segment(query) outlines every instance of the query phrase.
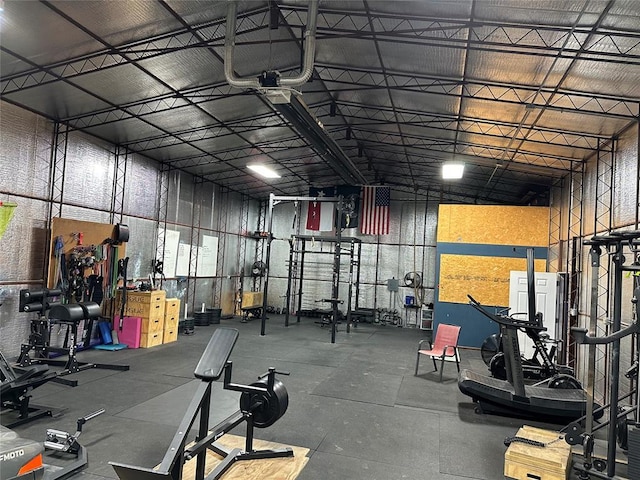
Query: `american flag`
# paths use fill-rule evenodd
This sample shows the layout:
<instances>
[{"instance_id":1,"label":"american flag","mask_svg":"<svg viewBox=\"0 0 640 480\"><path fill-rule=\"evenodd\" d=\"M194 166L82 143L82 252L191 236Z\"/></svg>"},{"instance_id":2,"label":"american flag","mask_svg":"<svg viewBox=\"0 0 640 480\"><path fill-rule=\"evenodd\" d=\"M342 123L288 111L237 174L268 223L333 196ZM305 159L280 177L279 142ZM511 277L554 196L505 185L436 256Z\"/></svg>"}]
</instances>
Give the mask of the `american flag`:
<instances>
[{"instance_id":1,"label":"american flag","mask_svg":"<svg viewBox=\"0 0 640 480\"><path fill-rule=\"evenodd\" d=\"M381 186L375 187L364 186L362 193L362 215L360 223L360 233L370 235L383 235L389 233L390 195L390 187Z\"/></svg>"}]
</instances>

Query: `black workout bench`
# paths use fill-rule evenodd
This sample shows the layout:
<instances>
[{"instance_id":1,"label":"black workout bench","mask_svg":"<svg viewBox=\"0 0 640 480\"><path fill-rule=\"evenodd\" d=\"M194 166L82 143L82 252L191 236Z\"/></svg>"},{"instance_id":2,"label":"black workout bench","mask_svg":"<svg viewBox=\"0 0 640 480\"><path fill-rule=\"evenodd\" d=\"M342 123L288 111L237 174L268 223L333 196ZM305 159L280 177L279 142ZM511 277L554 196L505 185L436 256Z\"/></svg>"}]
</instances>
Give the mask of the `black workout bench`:
<instances>
[{"instance_id":1,"label":"black workout bench","mask_svg":"<svg viewBox=\"0 0 640 480\"><path fill-rule=\"evenodd\" d=\"M286 411L288 404L288 394L282 383L275 378L276 371L272 368L257 381L251 385L242 385L231 383L232 363L228 360L238 337L238 330L228 328L218 328L212 336L196 367L194 374L201 382L191 401L171 443L158 467L149 468L110 462L120 480L182 480L184 463L196 457L195 480L210 480L219 479L236 461L294 456L293 449L289 448L266 450L253 450L253 427L264 428L276 422ZM240 409L209 430L209 420L213 383L224 374L223 389L242 392L240 399ZM228 450L214 442L243 422L246 423L245 450L237 449ZM221 456L223 460L205 478L206 458L208 449ZM187 447L187 438L197 418L199 418L199 426L195 443Z\"/></svg>"},{"instance_id":2,"label":"black workout bench","mask_svg":"<svg viewBox=\"0 0 640 480\"><path fill-rule=\"evenodd\" d=\"M80 322L84 321L85 329L87 333L83 335L85 345L89 344L91 330L93 323L101 314L100 304L93 302L78 303L64 305L50 301L61 294L60 290L43 289L35 291L21 290L19 312L39 312L38 318L31 320L31 332L28 343L22 344L18 363L20 367L27 367L37 364L44 364L62 367L54 381L70 386L77 386L77 380L62 379L61 377L88 369L97 368L124 371L129 370L129 365L119 365L78 362L76 355L78 347L78 329ZM59 325L67 328L63 347L52 346L50 342L50 334L52 325ZM52 359L52 354L60 356L67 355L67 360ZM30 357L30 351L34 351L34 358ZM48 309L48 316L44 315Z\"/></svg>"}]
</instances>

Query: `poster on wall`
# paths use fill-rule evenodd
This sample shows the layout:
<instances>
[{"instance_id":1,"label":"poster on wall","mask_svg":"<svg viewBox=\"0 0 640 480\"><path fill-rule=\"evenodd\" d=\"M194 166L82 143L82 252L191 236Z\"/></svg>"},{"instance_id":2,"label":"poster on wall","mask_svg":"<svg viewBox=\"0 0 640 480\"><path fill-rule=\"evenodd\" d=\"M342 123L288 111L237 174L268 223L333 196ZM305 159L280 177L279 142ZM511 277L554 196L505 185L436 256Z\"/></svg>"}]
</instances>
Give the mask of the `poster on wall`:
<instances>
[{"instance_id":1,"label":"poster on wall","mask_svg":"<svg viewBox=\"0 0 640 480\"><path fill-rule=\"evenodd\" d=\"M164 274L166 278L174 278L176 275L176 265L178 254L178 249L180 234L178 231L166 230L166 234L164 228L158 228L158 243L160 245L164 236L164 246L163 267Z\"/></svg>"},{"instance_id":2,"label":"poster on wall","mask_svg":"<svg viewBox=\"0 0 640 480\"><path fill-rule=\"evenodd\" d=\"M190 255L191 245L187 243L180 242L178 248L177 260L176 269L176 277L187 277L189 274L190 259Z\"/></svg>"},{"instance_id":3,"label":"poster on wall","mask_svg":"<svg viewBox=\"0 0 640 480\"><path fill-rule=\"evenodd\" d=\"M218 248L218 237L203 235L202 243L198 250L197 277L211 277L216 275Z\"/></svg>"}]
</instances>

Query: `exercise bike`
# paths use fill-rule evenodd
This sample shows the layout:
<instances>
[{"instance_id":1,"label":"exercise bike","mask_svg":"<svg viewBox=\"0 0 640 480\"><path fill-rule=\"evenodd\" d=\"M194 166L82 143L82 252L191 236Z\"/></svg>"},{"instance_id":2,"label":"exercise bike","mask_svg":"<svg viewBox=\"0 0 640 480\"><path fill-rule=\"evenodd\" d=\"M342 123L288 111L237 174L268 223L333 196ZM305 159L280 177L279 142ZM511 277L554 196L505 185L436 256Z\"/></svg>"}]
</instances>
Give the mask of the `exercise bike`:
<instances>
[{"instance_id":1,"label":"exercise bike","mask_svg":"<svg viewBox=\"0 0 640 480\"><path fill-rule=\"evenodd\" d=\"M494 413L511 416L541 418L556 422L564 423L568 420L574 420L582 416L586 408L586 396L579 382L569 375L557 375L534 385L525 385L517 333L520 327L541 331L545 327L534 325L527 325L526 321L515 319L506 315L490 312L472 297L468 296L472 307L500 325L505 347L507 374L507 380L494 379L465 369L460 373L458 385L461 392L471 397L476 405L476 413ZM594 412L594 418L599 419L604 412Z\"/></svg>"},{"instance_id":2,"label":"exercise bike","mask_svg":"<svg viewBox=\"0 0 640 480\"><path fill-rule=\"evenodd\" d=\"M528 380L540 381L553 378L553 388L580 388L580 384L576 383L571 387L562 384L577 381L573 376L574 372L571 367L563 365L557 365L554 361L559 341L552 340L546 332L524 326L519 326L520 331L524 332L533 342L535 351L533 356L529 358L521 355L523 377ZM507 380L507 375L502 333L497 333L486 338L481 347L481 355L490 372L492 377L502 380ZM535 317L537 325L542 326L542 314L538 312ZM514 314L510 317L518 316ZM550 343L551 347L547 348Z\"/></svg>"}]
</instances>

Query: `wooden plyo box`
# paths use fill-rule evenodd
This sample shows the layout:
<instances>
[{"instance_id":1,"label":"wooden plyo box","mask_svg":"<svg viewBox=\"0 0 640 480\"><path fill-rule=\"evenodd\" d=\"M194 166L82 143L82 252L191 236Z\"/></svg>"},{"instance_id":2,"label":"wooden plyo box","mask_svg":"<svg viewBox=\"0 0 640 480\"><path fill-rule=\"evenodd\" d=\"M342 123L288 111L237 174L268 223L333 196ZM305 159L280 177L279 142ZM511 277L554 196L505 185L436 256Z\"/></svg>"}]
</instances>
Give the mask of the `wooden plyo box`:
<instances>
[{"instance_id":1,"label":"wooden plyo box","mask_svg":"<svg viewBox=\"0 0 640 480\"><path fill-rule=\"evenodd\" d=\"M255 308L262 307L263 303L263 292L243 292L241 308L245 309L250 308Z\"/></svg>"},{"instance_id":2,"label":"wooden plyo box","mask_svg":"<svg viewBox=\"0 0 640 480\"><path fill-rule=\"evenodd\" d=\"M141 333L140 348L149 348L163 344L163 331L161 330L157 332L145 333Z\"/></svg>"},{"instance_id":3,"label":"wooden plyo box","mask_svg":"<svg viewBox=\"0 0 640 480\"><path fill-rule=\"evenodd\" d=\"M147 333L162 332L164 329L164 318L143 318L142 321L141 333Z\"/></svg>"},{"instance_id":4,"label":"wooden plyo box","mask_svg":"<svg viewBox=\"0 0 640 480\"><path fill-rule=\"evenodd\" d=\"M512 442L505 453L504 474L506 478L518 480L567 480L571 463L571 448L564 439L557 440L561 433L528 426L524 426L518 430L516 436L548 444L544 447L534 446L519 442Z\"/></svg>"},{"instance_id":5,"label":"wooden plyo box","mask_svg":"<svg viewBox=\"0 0 640 480\"><path fill-rule=\"evenodd\" d=\"M164 329L177 329L179 320L180 310L180 300L176 298L167 298L165 302L164 323Z\"/></svg>"},{"instance_id":6,"label":"wooden plyo box","mask_svg":"<svg viewBox=\"0 0 640 480\"><path fill-rule=\"evenodd\" d=\"M176 327L174 328L165 328L164 332L163 333L163 344L165 344L177 341L178 335L178 328Z\"/></svg>"},{"instance_id":7,"label":"wooden plyo box","mask_svg":"<svg viewBox=\"0 0 640 480\"><path fill-rule=\"evenodd\" d=\"M162 290L158 290L150 292L127 292L127 302L125 306L125 316L133 316L151 319L164 319L166 292ZM117 295L116 312L120 309L122 292L118 291Z\"/></svg>"}]
</instances>

